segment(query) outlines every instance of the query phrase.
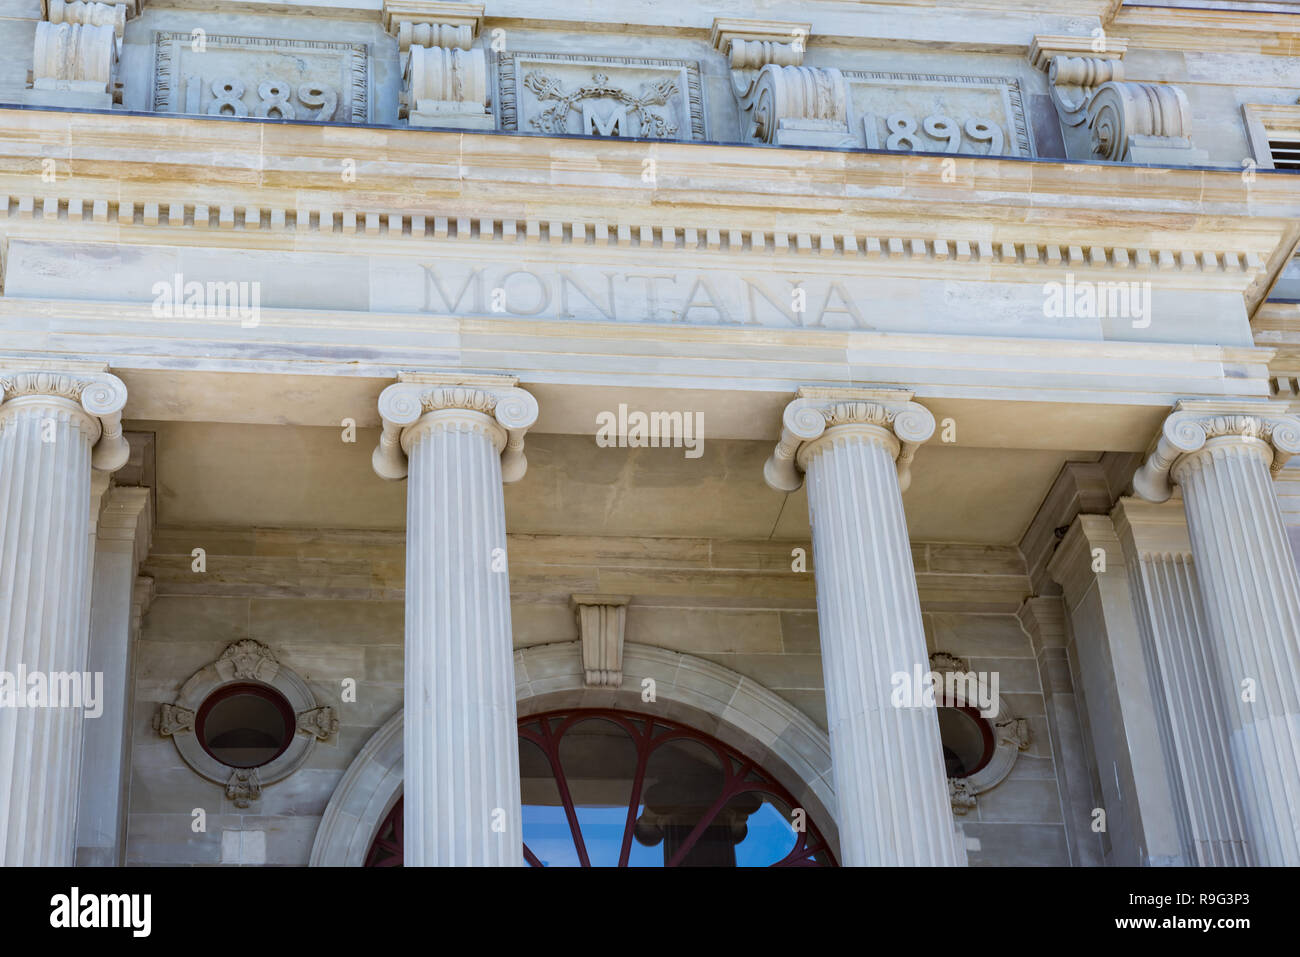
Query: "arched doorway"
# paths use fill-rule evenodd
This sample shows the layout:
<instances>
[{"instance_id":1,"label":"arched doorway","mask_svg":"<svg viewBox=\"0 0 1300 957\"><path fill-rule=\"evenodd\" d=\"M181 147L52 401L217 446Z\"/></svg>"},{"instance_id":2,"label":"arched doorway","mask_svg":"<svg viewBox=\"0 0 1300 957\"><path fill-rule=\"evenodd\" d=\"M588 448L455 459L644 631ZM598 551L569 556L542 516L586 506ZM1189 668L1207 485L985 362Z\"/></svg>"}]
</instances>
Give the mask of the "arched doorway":
<instances>
[{"instance_id":1,"label":"arched doorway","mask_svg":"<svg viewBox=\"0 0 1300 957\"><path fill-rule=\"evenodd\" d=\"M835 866L834 856L816 824L783 787L752 760L721 741L677 721L631 711L578 708L525 716L518 721L525 858L531 866L725 866ZM399 799L382 823L366 858L366 866L401 866L402 803Z\"/></svg>"}]
</instances>

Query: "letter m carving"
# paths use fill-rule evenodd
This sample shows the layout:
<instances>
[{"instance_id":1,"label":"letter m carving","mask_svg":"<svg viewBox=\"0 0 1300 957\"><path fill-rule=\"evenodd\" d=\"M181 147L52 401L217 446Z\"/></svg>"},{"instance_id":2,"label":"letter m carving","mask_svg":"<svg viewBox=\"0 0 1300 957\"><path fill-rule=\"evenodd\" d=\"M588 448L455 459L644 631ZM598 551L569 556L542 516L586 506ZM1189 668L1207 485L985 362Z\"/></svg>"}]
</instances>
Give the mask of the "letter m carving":
<instances>
[{"instance_id":1,"label":"letter m carving","mask_svg":"<svg viewBox=\"0 0 1300 957\"><path fill-rule=\"evenodd\" d=\"M602 118L596 113L593 103L583 103L582 108L583 134L603 136L624 137L632 135L629 123L627 107L614 106L606 116Z\"/></svg>"}]
</instances>

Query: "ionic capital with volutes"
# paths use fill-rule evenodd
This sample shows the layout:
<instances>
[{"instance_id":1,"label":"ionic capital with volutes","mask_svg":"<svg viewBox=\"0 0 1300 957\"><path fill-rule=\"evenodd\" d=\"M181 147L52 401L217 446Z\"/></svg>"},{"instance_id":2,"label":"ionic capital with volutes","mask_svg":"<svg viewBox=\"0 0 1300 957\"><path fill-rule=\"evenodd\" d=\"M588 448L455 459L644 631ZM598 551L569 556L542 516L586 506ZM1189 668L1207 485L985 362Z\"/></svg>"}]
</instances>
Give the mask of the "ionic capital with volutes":
<instances>
[{"instance_id":1,"label":"ionic capital with volutes","mask_svg":"<svg viewBox=\"0 0 1300 957\"><path fill-rule=\"evenodd\" d=\"M52 363L15 359L0 359L0 430L6 428L13 416L21 410L36 407L47 408L52 415L71 414L88 434L92 450L92 464L95 469L111 472L125 464L130 455L130 447L122 432L121 419L127 396L125 384L117 377L109 373L105 364L78 362Z\"/></svg>"},{"instance_id":2,"label":"ionic capital with volutes","mask_svg":"<svg viewBox=\"0 0 1300 957\"><path fill-rule=\"evenodd\" d=\"M1152 503L1168 500L1184 466L1204 454L1227 447L1257 453L1275 475L1290 458L1300 452L1300 417L1288 413L1287 404L1262 401L1245 403L1216 400L1180 400L1164 423L1155 447L1133 478L1135 493Z\"/></svg>"},{"instance_id":3,"label":"ionic capital with volutes","mask_svg":"<svg viewBox=\"0 0 1300 957\"><path fill-rule=\"evenodd\" d=\"M852 434L862 435L886 444L895 460L900 490L905 491L910 483L910 466L917 448L934 434L935 420L929 410L911 400L913 393L907 390L885 390L817 387L802 387L784 410L781 438L764 466L764 476L769 486L780 491L795 492L802 484L807 461L824 444Z\"/></svg>"},{"instance_id":4,"label":"ionic capital with volutes","mask_svg":"<svg viewBox=\"0 0 1300 957\"><path fill-rule=\"evenodd\" d=\"M398 382L384 389L378 404L384 429L372 457L373 468L382 478L397 480L407 475L407 458L413 439L426 430L481 432L491 439L501 456L502 480L507 483L521 479L528 468L523 446L526 432L536 421L539 412L536 398L518 386L514 376L400 373Z\"/></svg>"}]
</instances>

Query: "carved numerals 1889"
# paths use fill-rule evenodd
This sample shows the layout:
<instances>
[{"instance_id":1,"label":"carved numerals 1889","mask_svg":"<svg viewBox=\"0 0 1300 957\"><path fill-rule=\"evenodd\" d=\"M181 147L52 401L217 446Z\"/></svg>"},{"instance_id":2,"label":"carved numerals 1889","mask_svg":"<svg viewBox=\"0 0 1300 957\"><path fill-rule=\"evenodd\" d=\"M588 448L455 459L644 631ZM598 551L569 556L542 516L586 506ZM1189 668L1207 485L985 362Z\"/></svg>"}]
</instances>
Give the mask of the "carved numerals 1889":
<instances>
[{"instance_id":1,"label":"carved numerals 1889","mask_svg":"<svg viewBox=\"0 0 1300 957\"><path fill-rule=\"evenodd\" d=\"M1001 128L993 122L977 118L969 118L963 125L944 115L934 114L925 117L919 130L915 118L903 113L893 113L886 117L885 123L888 134L884 148L893 151L923 151L957 153L961 151L963 130L967 138L975 142L989 144L988 155L1003 155L1004 137ZM880 149L875 116L867 113L864 117L867 148ZM938 149L930 140L940 141Z\"/></svg>"},{"instance_id":2,"label":"carved numerals 1889","mask_svg":"<svg viewBox=\"0 0 1300 957\"><path fill-rule=\"evenodd\" d=\"M290 100L294 92L290 85L276 77L258 83L257 90L260 101L252 110L252 115L277 119L297 119L299 111ZM242 81L233 77L221 77L211 81L210 88L213 98L204 112L211 115L249 116L251 111L242 101L246 88ZM309 111L303 119L322 121L333 120L338 104L338 92L330 86L317 83L305 83L296 88L297 101ZM198 97L202 88L202 78L190 75L187 79L186 112L199 113Z\"/></svg>"}]
</instances>

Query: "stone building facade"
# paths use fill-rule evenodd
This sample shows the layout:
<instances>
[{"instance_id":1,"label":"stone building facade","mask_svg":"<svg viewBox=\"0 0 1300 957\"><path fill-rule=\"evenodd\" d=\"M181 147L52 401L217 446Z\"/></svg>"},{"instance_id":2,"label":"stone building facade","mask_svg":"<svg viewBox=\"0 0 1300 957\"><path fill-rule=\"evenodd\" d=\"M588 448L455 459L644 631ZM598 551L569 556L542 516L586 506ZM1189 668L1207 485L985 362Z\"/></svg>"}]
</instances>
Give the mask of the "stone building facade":
<instances>
[{"instance_id":1,"label":"stone building facade","mask_svg":"<svg viewBox=\"0 0 1300 957\"><path fill-rule=\"evenodd\" d=\"M1287 464L1300 447L1300 3L1062 0L717 5L433 0L0 1L0 652L0 853L6 865L727 865L1300 865L1300 470Z\"/></svg>"}]
</instances>

